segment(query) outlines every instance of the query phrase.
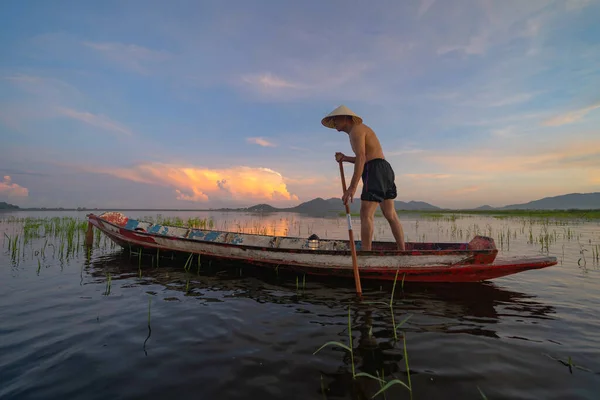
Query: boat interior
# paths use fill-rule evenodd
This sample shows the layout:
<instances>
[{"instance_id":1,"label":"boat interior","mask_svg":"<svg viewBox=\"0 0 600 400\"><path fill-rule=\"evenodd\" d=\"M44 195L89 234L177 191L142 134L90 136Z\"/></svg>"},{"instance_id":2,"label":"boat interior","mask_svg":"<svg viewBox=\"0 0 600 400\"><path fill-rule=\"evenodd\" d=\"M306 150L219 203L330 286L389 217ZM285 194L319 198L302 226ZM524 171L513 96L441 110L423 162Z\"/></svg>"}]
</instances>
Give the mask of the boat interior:
<instances>
[{"instance_id":1,"label":"boat interior","mask_svg":"<svg viewBox=\"0 0 600 400\"><path fill-rule=\"evenodd\" d=\"M350 250L349 240L320 238L314 234L309 237L290 237L237 232L172 226L156 224L150 222L128 219L123 226L125 229L157 235L208 242L268 248L291 249L305 249L343 251ZM472 250L470 244L465 242L442 243L422 242L407 242L405 246L407 251L418 250ZM372 241L372 251L395 251L397 247L395 241ZM361 240L355 240L356 251L361 251Z\"/></svg>"}]
</instances>

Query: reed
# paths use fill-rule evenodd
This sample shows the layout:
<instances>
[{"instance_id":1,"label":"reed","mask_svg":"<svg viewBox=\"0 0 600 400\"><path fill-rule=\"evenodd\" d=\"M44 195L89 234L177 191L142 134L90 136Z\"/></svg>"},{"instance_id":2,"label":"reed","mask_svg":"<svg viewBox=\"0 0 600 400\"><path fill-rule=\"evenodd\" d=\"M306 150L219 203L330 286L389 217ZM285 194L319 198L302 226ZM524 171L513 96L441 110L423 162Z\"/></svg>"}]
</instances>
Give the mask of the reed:
<instances>
[{"instance_id":1,"label":"reed","mask_svg":"<svg viewBox=\"0 0 600 400\"><path fill-rule=\"evenodd\" d=\"M479 387L478 385L477 388L482 397L482 399L487 400L487 398L485 394L483 392Z\"/></svg>"},{"instance_id":2,"label":"reed","mask_svg":"<svg viewBox=\"0 0 600 400\"><path fill-rule=\"evenodd\" d=\"M348 341L349 345L346 345L340 342L336 341L329 341L323 345L312 354L316 355L319 351L328 346L337 346L349 352L351 357L351 361L352 375L354 380L356 377L354 359L353 347L353 343L350 306L348 306Z\"/></svg>"},{"instance_id":3,"label":"reed","mask_svg":"<svg viewBox=\"0 0 600 400\"><path fill-rule=\"evenodd\" d=\"M352 375L353 379L360 377L364 377L378 381L380 385L380 390L371 397L374 398L380 394L384 394L391 387L395 385L400 385L404 387L409 391L410 397L412 400L412 386L410 378L410 373L406 343L406 333L402 334L403 342L403 348L407 377L407 384L399 379L393 379L389 381L385 381L383 371L381 376L374 376L368 373L362 372L357 373L355 367L353 347L353 340L351 327L350 306L348 308L348 333L349 337L348 341L349 345L336 341L327 342L318 349L312 354L315 354L327 346L336 346L346 350L350 353L351 359ZM375 301L364 302L364 304L382 304L389 306L390 310L395 342L398 341L397 333L399 328L412 316L412 314L402 320L400 324L396 325L393 310L393 302L396 284L398 280L399 268L397 270L389 302ZM405 273L402 280L402 289L404 283ZM323 386L322 390L324 394Z\"/></svg>"},{"instance_id":4,"label":"reed","mask_svg":"<svg viewBox=\"0 0 600 400\"><path fill-rule=\"evenodd\" d=\"M190 255L189 255L185 265L184 266L184 270L188 272L191 267L191 265L193 254L194 253L190 253Z\"/></svg>"},{"instance_id":5,"label":"reed","mask_svg":"<svg viewBox=\"0 0 600 400\"><path fill-rule=\"evenodd\" d=\"M148 335L145 340L143 345L143 349L146 355L147 355L146 348L146 344L149 339L151 335L151 322L150 324L151 318L151 298L149 295L148 300L148 320L147 324L148 328Z\"/></svg>"},{"instance_id":6,"label":"reed","mask_svg":"<svg viewBox=\"0 0 600 400\"><path fill-rule=\"evenodd\" d=\"M406 344L406 336L407 335L403 334L404 352L404 356L407 374L407 379L408 385L402 381L398 379L393 379L387 382L384 380L385 385L371 397L374 398L380 394L384 393L391 387L398 384L404 387L409 391L410 399L413 400L413 393L412 386L410 378L410 374ZM377 381L382 381L381 379L373 377L368 374L363 375L379 380Z\"/></svg>"},{"instance_id":7,"label":"reed","mask_svg":"<svg viewBox=\"0 0 600 400\"><path fill-rule=\"evenodd\" d=\"M138 253L138 275L140 279L142 277L141 260L142 253L142 249L140 249L140 251Z\"/></svg>"},{"instance_id":8,"label":"reed","mask_svg":"<svg viewBox=\"0 0 600 400\"><path fill-rule=\"evenodd\" d=\"M104 295L108 296L109 294L110 296L111 288L111 283L112 279L111 278L111 274L109 273L107 273L107 278L106 287Z\"/></svg>"}]
</instances>

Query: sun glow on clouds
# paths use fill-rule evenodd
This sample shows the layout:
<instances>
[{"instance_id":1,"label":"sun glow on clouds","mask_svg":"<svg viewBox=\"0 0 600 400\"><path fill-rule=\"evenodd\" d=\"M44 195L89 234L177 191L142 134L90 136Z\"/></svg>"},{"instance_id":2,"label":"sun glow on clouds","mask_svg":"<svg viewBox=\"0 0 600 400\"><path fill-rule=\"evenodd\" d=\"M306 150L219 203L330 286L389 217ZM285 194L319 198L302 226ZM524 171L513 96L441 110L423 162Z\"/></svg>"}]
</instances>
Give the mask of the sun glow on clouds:
<instances>
[{"instance_id":1,"label":"sun glow on clouds","mask_svg":"<svg viewBox=\"0 0 600 400\"><path fill-rule=\"evenodd\" d=\"M3 177L3 181L0 181L0 195L5 195L19 197L27 197L29 193L27 188L21 186L15 183L12 183L12 180L10 176L7 175Z\"/></svg>"},{"instance_id":2,"label":"sun glow on clouds","mask_svg":"<svg viewBox=\"0 0 600 400\"><path fill-rule=\"evenodd\" d=\"M256 168L241 166L223 169L214 169L166 164L151 163L139 165L128 169L112 169L101 171L124 179L151 184L166 186L174 189L178 200L199 202L218 201L269 201L274 203L292 201L298 201L298 197L288 191L284 177L279 173L267 168Z\"/></svg>"}]
</instances>

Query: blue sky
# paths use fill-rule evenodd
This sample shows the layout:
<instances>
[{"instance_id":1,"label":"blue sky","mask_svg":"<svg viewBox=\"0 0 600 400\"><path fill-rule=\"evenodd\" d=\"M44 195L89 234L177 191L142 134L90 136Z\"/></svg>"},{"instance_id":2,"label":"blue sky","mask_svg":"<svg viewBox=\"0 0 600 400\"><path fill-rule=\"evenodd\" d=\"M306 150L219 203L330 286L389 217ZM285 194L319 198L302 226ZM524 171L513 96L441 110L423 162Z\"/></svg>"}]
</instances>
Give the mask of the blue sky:
<instances>
[{"instance_id":1,"label":"blue sky","mask_svg":"<svg viewBox=\"0 0 600 400\"><path fill-rule=\"evenodd\" d=\"M317 197L341 197L339 170L333 156L336 151L352 154L347 135L321 126L320 119L342 103L358 114L379 135L385 155L395 170L400 200L420 200L444 207L498 206L572 192L600 191L600 0L496 1L414 0L400 2L314 1L297 2L269 1L191 1L17 2L5 2L0 24L0 200L23 206L104 207L195 207L246 206L264 202L284 207ZM352 164L345 167L347 182L353 173Z\"/></svg>"}]
</instances>

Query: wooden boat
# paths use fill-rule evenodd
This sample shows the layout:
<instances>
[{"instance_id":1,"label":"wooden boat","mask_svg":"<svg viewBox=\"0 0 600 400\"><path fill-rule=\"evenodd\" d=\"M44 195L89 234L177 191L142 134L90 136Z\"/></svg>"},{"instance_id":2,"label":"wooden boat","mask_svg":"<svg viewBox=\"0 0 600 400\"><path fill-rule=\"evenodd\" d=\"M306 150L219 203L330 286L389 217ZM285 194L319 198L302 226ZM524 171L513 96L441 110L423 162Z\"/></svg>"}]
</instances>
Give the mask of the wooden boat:
<instances>
[{"instance_id":1,"label":"wooden boat","mask_svg":"<svg viewBox=\"0 0 600 400\"><path fill-rule=\"evenodd\" d=\"M308 238L276 236L161 225L129 218L119 212L107 212L99 215L88 214L89 228L96 227L121 247L151 252L173 252L187 254L198 254L202 257L242 261L247 263L275 268L286 268L313 275L353 277L353 268L349 240L321 239L314 235ZM498 250L493 239L485 236L475 236L469 243L435 243L407 242L405 251L397 251L395 242L373 241L371 251L361 250L360 241L355 241L360 279L394 280L398 271L398 280L429 282L468 282L488 280L528 270L543 268L558 264L555 256L533 256L497 259Z\"/></svg>"}]
</instances>

